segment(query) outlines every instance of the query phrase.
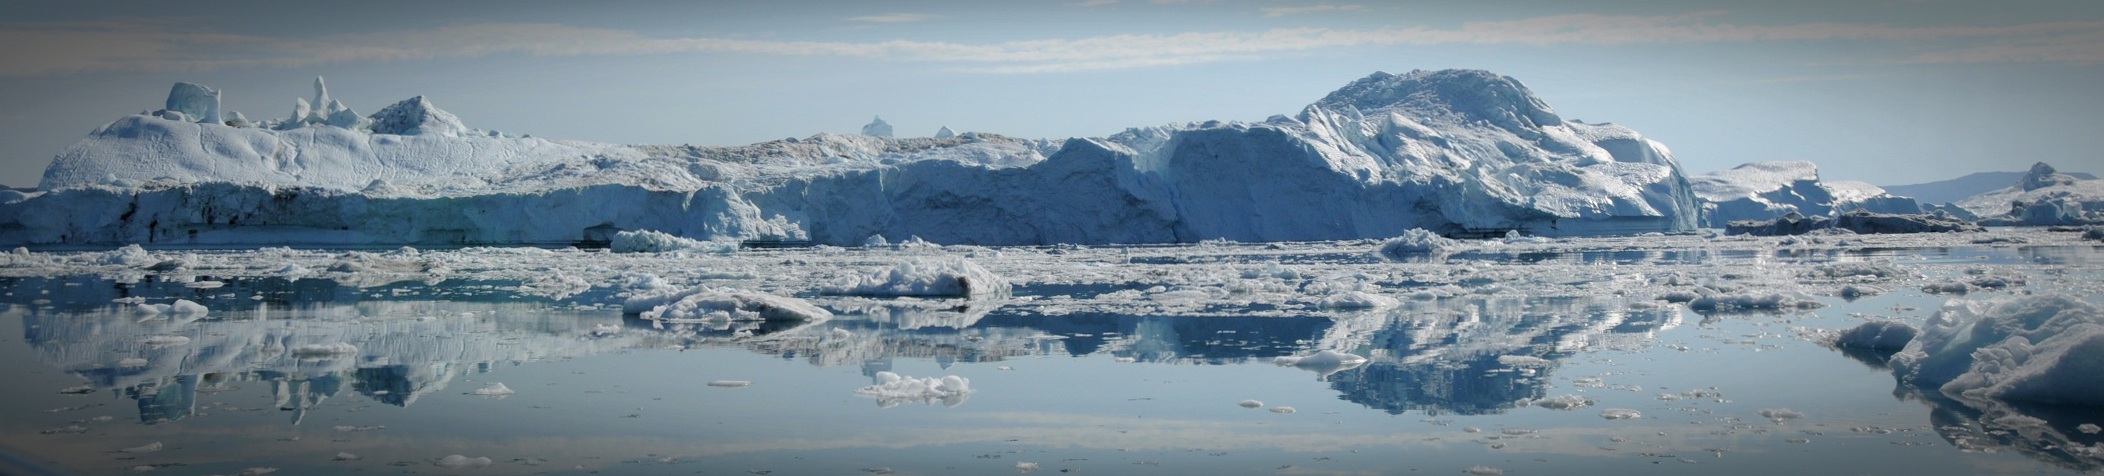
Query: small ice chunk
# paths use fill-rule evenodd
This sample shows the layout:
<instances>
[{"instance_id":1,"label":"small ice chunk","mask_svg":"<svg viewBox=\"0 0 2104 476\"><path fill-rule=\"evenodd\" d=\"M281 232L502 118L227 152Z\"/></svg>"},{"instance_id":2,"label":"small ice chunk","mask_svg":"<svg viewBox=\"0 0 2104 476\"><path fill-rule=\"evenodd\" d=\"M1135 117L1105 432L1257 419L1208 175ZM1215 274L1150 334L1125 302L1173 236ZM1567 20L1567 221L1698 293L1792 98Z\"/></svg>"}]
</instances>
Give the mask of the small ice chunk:
<instances>
[{"instance_id":1,"label":"small ice chunk","mask_svg":"<svg viewBox=\"0 0 2104 476\"><path fill-rule=\"evenodd\" d=\"M1451 252L1461 246L1460 242L1420 228L1413 228L1383 243L1379 251L1380 256L1393 260L1401 261L1411 257L1440 256Z\"/></svg>"},{"instance_id":2,"label":"small ice chunk","mask_svg":"<svg viewBox=\"0 0 2104 476\"><path fill-rule=\"evenodd\" d=\"M2077 426L2077 431L2086 434L2096 434L2100 432L2104 432L2104 427L2100 427L2099 425L2092 423L2084 423Z\"/></svg>"},{"instance_id":3,"label":"small ice chunk","mask_svg":"<svg viewBox=\"0 0 2104 476\"><path fill-rule=\"evenodd\" d=\"M761 293L731 290L716 290L703 287L672 294L678 296L667 303L652 307L641 315L642 319L672 322L733 321L800 321L821 322L833 318L830 312L797 298ZM636 307L638 300L660 299L650 296L629 299L628 307Z\"/></svg>"},{"instance_id":4,"label":"small ice chunk","mask_svg":"<svg viewBox=\"0 0 2104 476\"><path fill-rule=\"evenodd\" d=\"M515 394L516 392L500 382L494 382L484 387L473 391L470 394L481 396L507 396Z\"/></svg>"},{"instance_id":5,"label":"small ice chunk","mask_svg":"<svg viewBox=\"0 0 2104 476\"><path fill-rule=\"evenodd\" d=\"M1572 410L1583 407L1593 405L1593 401L1582 396L1572 394L1568 394L1529 401L1531 405L1554 410Z\"/></svg>"},{"instance_id":6,"label":"small ice chunk","mask_svg":"<svg viewBox=\"0 0 2104 476\"><path fill-rule=\"evenodd\" d=\"M334 456L333 461L355 461L361 459L360 457L354 454L346 452L339 452Z\"/></svg>"},{"instance_id":7,"label":"small ice chunk","mask_svg":"<svg viewBox=\"0 0 2104 476\"><path fill-rule=\"evenodd\" d=\"M1281 414L1291 414L1297 411L1294 407L1288 406L1278 406L1269 409L1269 412Z\"/></svg>"},{"instance_id":8,"label":"small ice chunk","mask_svg":"<svg viewBox=\"0 0 2104 476\"><path fill-rule=\"evenodd\" d=\"M179 299L172 304L168 312L172 317L189 318L201 318L206 316L210 312L206 307L198 303L192 301Z\"/></svg>"},{"instance_id":9,"label":"small ice chunk","mask_svg":"<svg viewBox=\"0 0 2104 476\"><path fill-rule=\"evenodd\" d=\"M614 253L660 253L678 251L686 251L721 254L736 253L740 243L733 241L703 241L686 238L666 233L648 230L617 232L611 239L609 246Z\"/></svg>"},{"instance_id":10,"label":"small ice chunk","mask_svg":"<svg viewBox=\"0 0 2104 476\"><path fill-rule=\"evenodd\" d=\"M142 367L147 365L150 363L147 359L134 357L132 358L127 358L120 360L117 364L118 367Z\"/></svg>"},{"instance_id":11,"label":"small ice chunk","mask_svg":"<svg viewBox=\"0 0 2104 476\"><path fill-rule=\"evenodd\" d=\"M1039 470L1039 464L1032 462L1019 462L1014 465L1014 467L1018 473L1030 473Z\"/></svg>"},{"instance_id":12,"label":"small ice chunk","mask_svg":"<svg viewBox=\"0 0 2104 476\"><path fill-rule=\"evenodd\" d=\"M189 344L191 339L185 336L165 335L155 335L144 338L141 342L146 345L155 347L178 346Z\"/></svg>"},{"instance_id":13,"label":"small ice chunk","mask_svg":"<svg viewBox=\"0 0 2104 476\"><path fill-rule=\"evenodd\" d=\"M1616 408L1606 409L1601 411L1600 416L1605 419L1610 420L1636 419L1642 416L1639 411L1631 409Z\"/></svg>"},{"instance_id":14,"label":"small ice chunk","mask_svg":"<svg viewBox=\"0 0 2104 476\"><path fill-rule=\"evenodd\" d=\"M1915 338L1920 331L1900 321L1869 321L1838 333L1832 343L1835 347L1864 349L1888 352L1896 352L1905 348L1907 344Z\"/></svg>"},{"instance_id":15,"label":"small ice chunk","mask_svg":"<svg viewBox=\"0 0 2104 476\"><path fill-rule=\"evenodd\" d=\"M163 444L160 442L154 442L145 445L121 449L118 451L124 453L147 453L159 451L163 449Z\"/></svg>"},{"instance_id":16,"label":"small ice chunk","mask_svg":"<svg viewBox=\"0 0 2104 476\"><path fill-rule=\"evenodd\" d=\"M489 457L478 457L470 458L462 455L452 454L434 461L434 465L446 468L480 468L489 466L494 463Z\"/></svg>"},{"instance_id":17,"label":"small ice chunk","mask_svg":"<svg viewBox=\"0 0 2104 476\"><path fill-rule=\"evenodd\" d=\"M1249 408L1251 409L1260 408L1264 406L1263 402L1251 399L1249 400L1244 400L1238 403L1238 405L1244 408Z\"/></svg>"},{"instance_id":18,"label":"small ice chunk","mask_svg":"<svg viewBox=\"0 0 2104 476\"><path fill-rule=\"evenodd\" d=\"M251 467L236 473L236 476L259 476L267 474L271 474L280 470L274 467Z\"/></svg>"},{"instance_id":19,"label":"small ice chunk","mask_svg":"<svg viewBox=\"0 0 2104 476\"><path fill-rule=\"evenodd\" d=\"M907 402L933 403L939 401L950 407L963 403L964 399L971 391L968 379L955 375L951 375L940 378L914 378L887 371L879 371L873 378L874 384L857 389L855 393L861 396L878 399L880 405L889 406Z\"/></svg>"},{"instance_id":20,"label":"small ice chunk","mask_svg":"<svg viewBox=\"0 0 2104 476\"><path fill-rule=\"evenodd\" d=\"M1499 468L1483 466L1473 466L1465 470L1465 472L1471 475L1482 476L1498 476L1504 474L1504 470Z\"/></svg>"},{"instance_id":21,"label":"small ice chunk","mask_svg":"<svg viewBox=\"0 0 2104 476\"><path fill-rule=\"evenodd\" d=\"M744 380L715 380L707 383L707 386L725 388L736 388L750 386L753 382Z\"/></svg>"},{"instance_id":22,"label":"small ice chunk","mask_svg":"<svg viewBox=\"0 0 2104 476\"><path fill-rule=\"evenodd\" d=\"M298 357L325 357L358 354L359 350L356 346L348 343L337 342L324 344L308 344L295 347L291 350L291 354Z\"/></svg>"},{"instance_id":23,"label":"small ice chunk","mask_svg":"<svg viewBox=\"0 0 2104 476\"><path fill-rule=\"evenodd\" d=\"M1764 409L1759 411L1760 416L1779 423L1788 420L1798 419L1804 416L1802 413L1785 408L1779 408L1775 409Z\"/></svg>"}]
</instances>

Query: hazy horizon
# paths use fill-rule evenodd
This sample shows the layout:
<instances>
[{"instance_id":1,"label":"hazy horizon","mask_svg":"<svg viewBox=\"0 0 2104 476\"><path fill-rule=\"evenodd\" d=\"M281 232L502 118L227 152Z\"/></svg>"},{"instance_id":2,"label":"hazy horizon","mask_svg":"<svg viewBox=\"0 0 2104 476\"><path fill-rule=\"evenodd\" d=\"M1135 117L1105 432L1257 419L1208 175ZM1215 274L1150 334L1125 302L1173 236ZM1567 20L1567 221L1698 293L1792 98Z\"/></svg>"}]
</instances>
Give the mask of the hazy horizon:
<instances>
[{"instance_id":1,"label":"hazy horizon","mask_svg":"<svg viewBox=\"0 0 2104 476\"><path fill-rule=\"evenodd\" d=\"M1482 68L1521 80L1565 118L1627 125L1669 146L1691 175L1771 160L1814 160L1825 178L1890 185L1937 181L1982 171L2019 171L2040 160L2067 171L2104 172L2104 136L2094 133L2090 112L2103 108L2104 4L2044 1L1986 5L1935 1L1766 4L1750 7L1723 2L1501 2L1093 1L1015 5L966 2L578 4L543 2L368 3L356 6L228 2L201 9L191 5L12 2L0 7L0 36L15 47L0 57L0 185L35 186L50 158L94 128L124 115L160 108L172 82L195 82L224 90L225 108L256 120L284 117L316 76L328 77L332 95L363 114L421 94L474 127L551 138L626 143L737 145L824 132L851 133L880 115L902 136L928 136L940 127L1032 138L1100 137L1133 127L1211 120L1260 121L1273 114L1292 115L1330 91L1376 71Z\"/></svg>"}]
</instances>

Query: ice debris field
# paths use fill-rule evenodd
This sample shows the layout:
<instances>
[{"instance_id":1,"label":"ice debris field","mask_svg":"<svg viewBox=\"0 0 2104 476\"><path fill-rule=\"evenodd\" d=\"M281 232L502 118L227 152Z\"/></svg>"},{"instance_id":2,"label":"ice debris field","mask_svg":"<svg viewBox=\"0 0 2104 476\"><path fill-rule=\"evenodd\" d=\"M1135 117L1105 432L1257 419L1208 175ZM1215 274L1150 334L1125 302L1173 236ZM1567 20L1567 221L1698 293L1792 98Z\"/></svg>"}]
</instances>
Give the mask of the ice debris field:
<instances>
[{"instance_id":1,"label":"ice debris field","mask_svg":"<svg viewBox=\"0 0 2104 476\"><path fill-rule=\"evenodd\" d=\"M328 472L428 468L437 471L687 473L736 467L754 474L1079 471L1104 473L1399 472L1490 474L1623 474L1674 467L1725 472L2093 472L2104 468L2104 307L2104 185L2038 163L2008 187L1949 203L1924 204L1868 184L1823 181L1811 162L1768 162L1690 177L1664 146L1622 126L1566 120L1510 77L1454 70L1368 75L1292 114L1254 123L1205 121L1052 142L942 129L933 137L901 138L879 117L857 135L824 134L731 148L604 144L477 130L420 96L362 115L331 97L320 79L285 119L256 120L220 108L220 90L178 83L162 109L117 119L58 155L36 191L0 190L0 302L10 336L0 349L38 364L0 370L0 377L33 389L0 413L0 445L79 471Z\"/></svg>"}]
</instances>

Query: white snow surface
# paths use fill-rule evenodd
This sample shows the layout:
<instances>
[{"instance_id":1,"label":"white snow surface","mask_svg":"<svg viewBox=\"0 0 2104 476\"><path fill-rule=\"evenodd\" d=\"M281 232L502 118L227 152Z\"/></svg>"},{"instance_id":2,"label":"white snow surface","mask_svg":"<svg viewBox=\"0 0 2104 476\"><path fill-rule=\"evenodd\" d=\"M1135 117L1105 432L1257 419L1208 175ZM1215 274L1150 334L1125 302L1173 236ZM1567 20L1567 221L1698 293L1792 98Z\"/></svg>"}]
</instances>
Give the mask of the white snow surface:
<instances>
[{"instance_id":1,"label":"white snow surface","mask_svg":"<svg viewBox=\"0 0 2104 476\"><path fill-rule=\"evenodd\" d=\"M1983 399L2081 405L2104 405L2104 382L2095 377L2104 374L2104 311L2080 299L2064 295L2037 295L1983 300L1951 300L1927 322L1921 334L1890 360L1894 373L1902 382L1959 399Z\"/></svg>"},{"instance_id":2,"label":"white snow surface","mask_svg":"<svg viewBox=\"0 0 2104 476\"><path fill-rule=\"evenodd\" d=\"M1386 238L1416 227L1446 234L1522 232L1545 236L1691 231L1698 215L1693 194L1667 148L1621 126L1564 121L1514 79L1481 71L1448 70L1372 75L1351 83L1298 113L1253 124L1212 121L1130 129L1108 137L1039 142L971 132L943 139L828 134L736 147L629 145L547 140L470 129L420 96L356 119L318 85L315 101L289 119L251 128L132 115L103 126L53 159L37 192L0 196L0 243L373 244L569 243L620 230L652 230L692 239L786 240L853 246L873 235L920 236L934 243L997 245L1193 242L1221 238L1245 242Z\"/></svg>"}]
</instances>

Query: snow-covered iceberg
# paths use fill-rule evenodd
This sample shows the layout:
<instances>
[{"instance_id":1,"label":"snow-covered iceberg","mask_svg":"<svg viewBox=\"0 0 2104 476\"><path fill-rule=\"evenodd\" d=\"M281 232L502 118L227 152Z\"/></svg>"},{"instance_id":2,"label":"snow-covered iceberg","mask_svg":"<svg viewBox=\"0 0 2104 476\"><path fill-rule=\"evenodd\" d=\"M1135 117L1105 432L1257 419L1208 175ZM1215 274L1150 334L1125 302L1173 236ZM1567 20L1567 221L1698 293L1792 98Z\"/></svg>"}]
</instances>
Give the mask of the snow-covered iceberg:
<instances>
[{"instance_id":1,"label":"snow-covered iceberg","mask_svg":"<svg viewBox=\"0 0 2104 476\"><path fill-rule=\"evenodd\" d=\"M1957 205L1983 217L1982 224L2009 226L2040 226L2104 224L2104 180L2086 179L2060 172L2048 164L2041 162L2033 165L2029 172L2014 185L1959 201Z\"/></svg>"},{"instance_id":2,"label":"snow-covered iceberg","mask_svg":"<svg viewBox=\"0 0 2104 476\"><path fill-rule=\"evenodd\" d=\"M1703 225L1720 228L1733 221L1773 219L1794 213L1804 216L1823 216L1846 211L1866 211L1883 214L1918 214L1924 211L1912 198L1893 196L1877 186L1862 182L1820 180L1816 165L1807 161L1750 162L1728 170L1690 177L1691 188L1703 202Z\"/></svg>"},{"instance_id":3,"label":"snow-covered iceberg","mask_svg":"<svg viewBox=\"0 0 2104 476\"><path fill-rule=\"evenodd\" d=\"M0 244L556 244L602 242L622 230L652 230L698 240L775 240L852 246L873 235L918 237L944 244L1155 243L1227 239L1245 242L1393 237L1415 227L1447 235L1574 235L1688 231L1696 227L1696 198L1667 148L1625 127L1564 120L1516 80L1479 70L1374 73L1326 96L1298 114L1249 123L1211 121L1132 129L1106 137L1044 142L971 132L937 139L826 134L736 147L627 145L551 140L471 129L421 96L361 117L331 98L318 80L314 101L299 100L289 118L244 126L141 114L120 118L65 150L49 166L38 191L0 195ZM179 107L208 115L211 89L178 87Z\"/></svg>"},{"instance_id":4,"label":"snow-covered iceberg","mask_svg":"<svg viewBox=\"0 0 2104 476\"><path fill-rule=\"evenodd\" d=\"M2104 405L2104 368L2104 311L2075 297L2052 295L1973 301L1952 300L1930 319L1918 335L1890 360L1894 374L1902 383L1962 400L1984 399L2095 406Z\"/></svg>"}]
</instances>

